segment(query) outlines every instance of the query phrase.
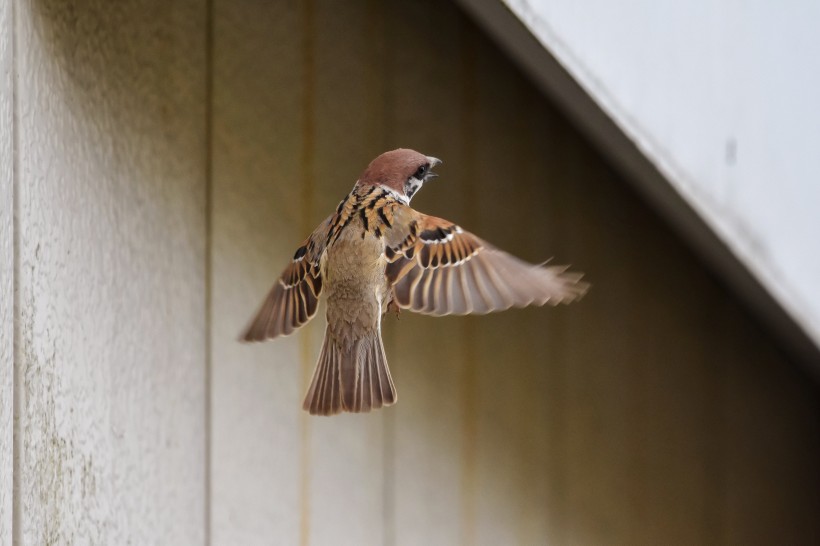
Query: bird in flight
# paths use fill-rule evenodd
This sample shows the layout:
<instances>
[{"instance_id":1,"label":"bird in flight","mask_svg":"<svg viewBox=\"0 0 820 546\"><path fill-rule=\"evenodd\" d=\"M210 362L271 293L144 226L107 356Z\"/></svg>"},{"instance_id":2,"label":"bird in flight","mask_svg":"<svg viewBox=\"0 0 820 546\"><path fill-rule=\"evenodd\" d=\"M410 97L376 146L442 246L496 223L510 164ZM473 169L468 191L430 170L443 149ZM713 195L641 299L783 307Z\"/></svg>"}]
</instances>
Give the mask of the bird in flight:
<instances>
[{"instance_id":1,"label":"bird in flight","mask_svg":"<svg viewBox=\"0 0 820 546\"><path fill-rule=\"evenodd\" d=\"M381 336L382 316L391 310L405 309L432 316L482 314L520 306L568 303L580 298L588 288L580 273L568 272L566 266L541 266L529 264L493 246L450 221L420 213L409 206L412 198L427 181L439 176L431 170L442 161L409 149L398 149L384 153L372 161L334 213L324 220L298 249L241 337L246 341L262 341L291 334L315 316L321 294L327 297L327 323L323 346L302 408L315 415L331 415L343 412L365 412L394 404L398 398L388 366Z\"/></svg>"}]
</instances>

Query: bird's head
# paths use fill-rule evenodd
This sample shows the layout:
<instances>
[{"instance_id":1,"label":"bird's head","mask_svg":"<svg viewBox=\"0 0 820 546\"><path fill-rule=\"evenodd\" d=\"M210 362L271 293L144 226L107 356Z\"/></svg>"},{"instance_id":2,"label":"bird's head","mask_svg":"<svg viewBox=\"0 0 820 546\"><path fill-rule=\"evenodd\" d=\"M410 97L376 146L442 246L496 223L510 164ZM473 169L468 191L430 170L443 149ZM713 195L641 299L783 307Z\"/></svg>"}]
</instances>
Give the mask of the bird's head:
<instances>
[{"instance_id":1,"label":"bird's head","mask_svg":"<svg viewBox=\"0 0 820 546\"><path fill-rule=\"evenodd\" d=\"M363 185L380 185L392 191L399 199L408 203L425 182L439 176L431 170L442 161L434 157L426 156L411 149L397 149L380 155L371 162L360 177L358 184Z\"/></svg>"}]
</instances>

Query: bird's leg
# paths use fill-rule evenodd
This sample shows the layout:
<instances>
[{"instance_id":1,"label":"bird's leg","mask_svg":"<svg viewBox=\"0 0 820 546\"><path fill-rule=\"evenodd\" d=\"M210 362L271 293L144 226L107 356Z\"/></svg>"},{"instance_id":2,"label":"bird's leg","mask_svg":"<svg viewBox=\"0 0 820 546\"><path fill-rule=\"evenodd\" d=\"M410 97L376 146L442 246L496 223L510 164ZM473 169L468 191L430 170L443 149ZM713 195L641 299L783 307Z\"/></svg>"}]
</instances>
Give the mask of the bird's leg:
<instances>
[{"instance_id":1,"label":"bird's leg","mask_svg":"<svg viewBox=\"0 0 820 546\"><path fill-rule=\"evenodd\" d=\"M397 304L395 300L395 295L391 290L390 299L387 305L387 311L389 312L393 311L396 315L396 317L398 320L401 310Z\"/></svg>"},{"instance_id":2,"label":"bird's leg","mask_svg":"<svg viewBox=\"0 0 820 546\"><path fill-rule=\"evenodd\" d=\"M396 301L391 300L388 304L388 305L387 309L389 313L391 311L395 312L397 318L398 320L401 311L400 307L394 302Z\"/></svg>"}]
</instances>

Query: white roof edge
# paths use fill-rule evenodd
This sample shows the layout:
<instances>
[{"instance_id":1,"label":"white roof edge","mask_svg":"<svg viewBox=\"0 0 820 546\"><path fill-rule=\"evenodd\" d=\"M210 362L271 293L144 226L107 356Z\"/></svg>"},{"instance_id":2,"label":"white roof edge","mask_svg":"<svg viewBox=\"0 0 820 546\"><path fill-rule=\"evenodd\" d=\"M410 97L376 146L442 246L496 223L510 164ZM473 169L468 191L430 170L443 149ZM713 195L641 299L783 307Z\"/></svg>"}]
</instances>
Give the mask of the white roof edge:
<instances>
[{"instance_id":1,"label":"white roof edge","mask_svg":"<svg viewBox=\"0 0 820 546\"><path fill-rule=\"evenodd\" d=\"M614 104L602 104L602 95L584 88L573 71L558 59L502 0L455 0L484 27L529 75L540 89L557 102L590 140L661 213L725 280L736 293L772 331L794 357L806 364L816 378L820 378L820 332L814 338L795 317L799 313L770 292L763 283L727 245L715 229L679 191L680 186L672 183L673 169L649 149L645 140L636 141L628 135L635 134L615 121L616 117L622 120L626 116L610 116Z\"/></svg>"}]
</instances>

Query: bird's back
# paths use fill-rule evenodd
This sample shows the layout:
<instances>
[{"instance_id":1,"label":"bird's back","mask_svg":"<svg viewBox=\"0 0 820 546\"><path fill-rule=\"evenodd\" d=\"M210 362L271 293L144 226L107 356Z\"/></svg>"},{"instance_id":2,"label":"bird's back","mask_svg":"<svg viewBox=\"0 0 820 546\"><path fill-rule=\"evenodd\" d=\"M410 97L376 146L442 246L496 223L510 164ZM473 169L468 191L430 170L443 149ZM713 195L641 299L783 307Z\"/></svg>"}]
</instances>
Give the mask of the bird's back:
<instances>
[{"instance_id":1,"label":"bird's back","mask_svg":"<svg viewBox=\"0 0 820 546\"><path fill-rule=\"evenodd\" d=\"M378 328L381 315L386 304L388 288L385 273L386 262L383 241L365 228L360 218L356 217L344 228L337 239L327 248L323 274L327 293L327 314L328 324L333 325L333 333L335 337L355 339Z\"/></svg>"}]
</instances>

